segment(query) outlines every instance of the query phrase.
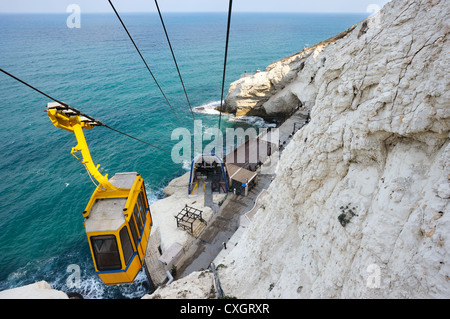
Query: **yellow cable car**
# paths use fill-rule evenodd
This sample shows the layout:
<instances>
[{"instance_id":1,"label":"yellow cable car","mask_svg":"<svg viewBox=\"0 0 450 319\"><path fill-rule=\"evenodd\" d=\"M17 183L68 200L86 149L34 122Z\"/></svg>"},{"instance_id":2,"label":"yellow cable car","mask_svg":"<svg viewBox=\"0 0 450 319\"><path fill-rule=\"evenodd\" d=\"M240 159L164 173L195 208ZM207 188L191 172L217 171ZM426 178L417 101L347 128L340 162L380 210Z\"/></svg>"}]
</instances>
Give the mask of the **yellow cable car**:
<instances>
[{"instance_id":1,"label":"yellow cable car","mask_svg":"<svg viewBox=\"0 0 450 319\"><path fill-rule=\"evenodd\" d=\"M132 283L140 270L145 266L144 261L146 250L150 235L152 224L152 219L145 188L144 181L138 173L118 173L108 180L108 174L102 175L99 171L100 165L95 166L93 162L84 136L83 129L90 129L101 124L92 119L87 118L58 103L52 102L47 104L47 112L50 119L55 126L74 133L79 144L71 150L71 154L77 158L76 153L81 151L82 157L82 163L88 171L99 183L83 213L85 228L96 272L106 285L123 284Z\"/></svg>"}]
</instances>

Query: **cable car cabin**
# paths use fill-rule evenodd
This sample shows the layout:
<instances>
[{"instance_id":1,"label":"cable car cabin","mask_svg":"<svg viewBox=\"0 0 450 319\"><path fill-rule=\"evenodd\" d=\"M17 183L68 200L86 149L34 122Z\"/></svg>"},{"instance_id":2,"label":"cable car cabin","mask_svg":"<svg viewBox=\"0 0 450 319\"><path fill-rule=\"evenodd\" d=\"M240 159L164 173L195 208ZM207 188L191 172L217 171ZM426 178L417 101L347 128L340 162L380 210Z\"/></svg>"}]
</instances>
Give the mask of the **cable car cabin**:
<instances>
[{"instance_id":1,"label":"cable car cabin","mask_svg":"<svg viewBox=\"0 0 450 319\"><path fill-rule=\"evenodd\" d=\"M97 188L94 192L83 215L86 218L84 224L96 272L106 285L131 283L142 268L152 225L152 221L143 180L138 173L119 173L110 179L111 184L130 191L106 192L102 191Z\"/></svg>"},{"instance_id":2,"label":"cable car cabin","mask_svg":"<svg viewBox=\"0 0 450 319\"><path fill-rule=\"evenodd\" d=\"M199 154L192 160L191 165L188 189L188 194L192 195L197 188L197 195L202 182L206 192L206 185L211 188L211 193L216 192L228 193L228 184L224 165L222 161L217 155L211 154Z\"/></svg>"},{"instance_id":3,"label":"cable car cabin","mask_svg":"<svg viewBox=\"0 0 450 319\"><path fill-rule=\"evenodd\" d=\"M94 165L84 136L83 129L91 129L96 126L104 125L92 118L81 113L75 109L53 102L47 104L47 112L50 119L55 126L74 133L78 143L70 153L83 164L90 175L99 182L83 214L85 218L84 224L95 268L96 272L106 285L132 283L144 264L146 250L152 226L152 220L143 178L137 173L118 173L109 180L107 174L102 175L99 170L100 165ZM76 155L80 151L82 157L81 161Z\"/></svg>"}]
</instances>

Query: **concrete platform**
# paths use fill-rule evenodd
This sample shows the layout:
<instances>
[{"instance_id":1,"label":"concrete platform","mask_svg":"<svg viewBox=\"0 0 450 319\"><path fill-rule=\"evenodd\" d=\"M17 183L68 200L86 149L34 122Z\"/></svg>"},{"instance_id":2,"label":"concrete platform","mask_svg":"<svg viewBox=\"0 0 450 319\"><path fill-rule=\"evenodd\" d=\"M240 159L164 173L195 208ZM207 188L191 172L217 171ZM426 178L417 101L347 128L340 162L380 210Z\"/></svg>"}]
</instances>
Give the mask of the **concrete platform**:
<instances>
[{"instance_id":1,"label":"concrete platform","mask_svg":"<svg viewBox=\"0 0 450 319\"><path fill-rule=\"evenodd\" d=\"M182 261L182 266L178 270L181 278L192 272L207 269L223 249L225 243L227 248L237 244L240 237L243 233L244 229L238 231L240 224L240 218L254 206L257 198L262 191L267 188L272 180L273 175L259 175L258 184L249 192L248 196L241 196L230 193L218 212L199 237L193 244L186 253L186 259Z\"/></svg>"}]
</instances>

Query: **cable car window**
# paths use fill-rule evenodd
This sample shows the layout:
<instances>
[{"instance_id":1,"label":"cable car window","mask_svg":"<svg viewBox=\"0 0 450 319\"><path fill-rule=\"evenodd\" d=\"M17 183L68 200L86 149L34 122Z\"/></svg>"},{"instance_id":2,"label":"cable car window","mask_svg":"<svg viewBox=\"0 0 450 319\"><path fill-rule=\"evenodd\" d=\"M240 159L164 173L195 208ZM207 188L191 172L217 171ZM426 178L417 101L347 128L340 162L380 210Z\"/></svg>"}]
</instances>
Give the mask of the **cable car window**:
<instances>
[{"instance_id":1,"label":"cable car window","mask_svg":"<svg viewBox=\"0 0 450 319\"><path fill-rule=\"evenodd\" d=\"M134 210L134 215L136 219L137 225L139 230L139 234L141 234L143 226L142 225L142 224L139 213L138 207L139 206L135 205Z\"/></svg>"},{"instance_id":2,"label":"cable car window","mask_svg":"<svg viewBox=\"0 0 450 319\"><path fill-rule=\"evenodd\" d=\"M128 233L128 229L125 225L121 230L119 234L120 235L120 239L123 251L124 261L125 259L125 265L128 265L133 255L134 250L133 249L130 238Z\"/></svg>"},{"instance_id":3,"label":"cable car window","mask_svg":"<svg viewBox=\"0 0 450 319\"><path fill-rule=\"evenodd\" d=\"M121 266L120 255L118 249L116 238L114 235L103 235L99 236L95 236L91 237L91 243L94 255L98 270L116 270L121 269L122 265Z\"/></svg>"},{"instance_id":4,"label":"cable car window","mask_svg":"<svg viewBox=\"0 0 450 319\"><path fill-rule=\"evenodd\" d=\"M138 201L140 212L141 214L143 219L145 219L146 209L146 207L144 201L144 196L142 192L142 190L140 194L139 192Z\"/></svg>"},{"instance_id":5,"label":"cable car window","mask_svg":"<svg viewBox=\"0 0 450 319\"><path fill-rule=\"evenodd\" d=\"M136 248L137 248L139 237L137 232L136 229L134 218L134 216L131 216L129 223L132 234Z\"/></svg>"}]
</instances>

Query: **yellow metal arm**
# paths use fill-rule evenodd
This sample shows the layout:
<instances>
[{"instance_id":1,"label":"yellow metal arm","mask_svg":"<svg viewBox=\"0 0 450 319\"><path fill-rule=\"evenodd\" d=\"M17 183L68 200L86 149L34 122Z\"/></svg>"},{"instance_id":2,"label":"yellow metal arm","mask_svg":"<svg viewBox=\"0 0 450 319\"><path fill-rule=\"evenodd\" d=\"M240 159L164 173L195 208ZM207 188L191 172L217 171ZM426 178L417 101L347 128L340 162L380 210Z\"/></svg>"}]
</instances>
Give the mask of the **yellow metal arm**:
<instances>
[{"instance_id":1,"label":"yellow metal arm","mask_svg":"<svg viewBox=\"0 0 450 319\"><path fill-rule=\"evenodd\" d=\"M50 119L55 126L74 133L78 143L75 147L72 148L71 153L77 159L79 158L74 154L81 151L82 157L81 163L82 162L89 172L99 183L99 187L108 190L118 190L118 188L111 184L108 180L108 174L102 175L99 171L100 165L95 165L92 159L84 134L82 129L91 129L95 126L82 120L81 115L73 115L69 112L65 112L59 104L49 103L47 112Z\"/></svg>"}]
</instances>

